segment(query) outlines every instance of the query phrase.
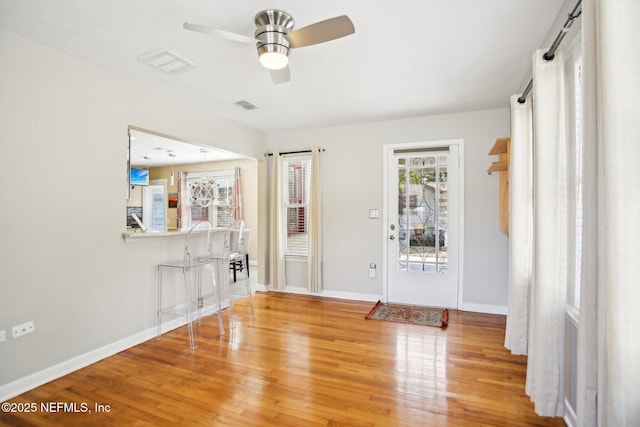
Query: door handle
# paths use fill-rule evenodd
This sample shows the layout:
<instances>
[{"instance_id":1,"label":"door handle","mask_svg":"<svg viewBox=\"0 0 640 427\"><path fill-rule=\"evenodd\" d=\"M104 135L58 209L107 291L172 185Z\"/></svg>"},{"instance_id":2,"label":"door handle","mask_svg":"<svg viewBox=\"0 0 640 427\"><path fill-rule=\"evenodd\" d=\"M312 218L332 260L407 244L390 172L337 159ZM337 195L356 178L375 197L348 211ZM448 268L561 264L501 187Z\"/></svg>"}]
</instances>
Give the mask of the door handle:
<instances>
[{"instance_id":1,"label":"door handle","mask_svg":"<svg viewBox=\"0 0 640 427\"><path fill-rule=\"evenodd\" d=\"M391 240L395 240L395 236L393 235L392 235L388 238Z\"/></svg>"}]
</instances>

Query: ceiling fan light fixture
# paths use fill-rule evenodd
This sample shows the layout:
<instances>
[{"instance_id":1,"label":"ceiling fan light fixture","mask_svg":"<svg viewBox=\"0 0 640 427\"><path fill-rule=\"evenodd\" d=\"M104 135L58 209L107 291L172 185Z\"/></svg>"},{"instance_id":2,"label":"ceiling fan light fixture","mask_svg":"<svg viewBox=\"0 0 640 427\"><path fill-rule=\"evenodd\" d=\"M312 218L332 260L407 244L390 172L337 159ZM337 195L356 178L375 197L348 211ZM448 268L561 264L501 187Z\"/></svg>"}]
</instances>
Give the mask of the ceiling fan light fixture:
<instances>
[{"instance_id":1,"label":"ceiling fan light fixture","mask_svg":"<svg viewBox=\"0 0 640 427\"><path fill-rule=\"evenodd\" d=\"M288 57L278 52L264 52L260 57L260 61L262 65L266 68L270 70L279 70L285 68L288 64Z\"/></svg>"},{"instance_id":2,"label":"ceiling fan light fixture","mask_svg":"<svg viewBox=\"0 0 640 427\"><path fill-rule=\"evenodd\" d=\"M207 26L185 22L182 27L187 30L208 34L233 41L256 46L261 65L270 71L271 78L274 84L281 84L290 80L290 71L288 65L290 49L315 45L351 35L355 32L355 27L349 17L345 15L338 16L320 21L294 31L294 20L289 14L281 10L273 9L269 9L259 12L254 19L256 27L253 37L235 33Z\"/></svg>"},{"instance_id":3,"label":"ceiling fan light fixture","mask_svg":"<svg viewBox=\"0 0 640 427\"><path fill-rule=\"evenodd\" d=\"M289 49L281 45L273 44L266 44L259 47L258 51L260 63L266 68L270 70L279 70L287 67L289 59L288 57L289 53Z\"/></svg>"}]
</instances>

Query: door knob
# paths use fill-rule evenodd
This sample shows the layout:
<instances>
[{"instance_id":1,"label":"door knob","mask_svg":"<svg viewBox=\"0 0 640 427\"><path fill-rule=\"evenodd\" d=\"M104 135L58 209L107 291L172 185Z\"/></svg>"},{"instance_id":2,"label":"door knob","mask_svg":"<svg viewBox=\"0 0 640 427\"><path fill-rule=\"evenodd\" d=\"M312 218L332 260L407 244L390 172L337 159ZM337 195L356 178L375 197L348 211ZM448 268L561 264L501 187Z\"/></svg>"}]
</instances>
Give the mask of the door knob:
<instances>
[{"instance_id":1,"label":"door knob","mask_svg":"<svg viewBox=\"0 0 640 427\"><path fill-rule=\"evenodd\" d=\"M395 236L393 235L392 235L388 238L391 240L395 240Z\"/></svg>"}]
</instances>

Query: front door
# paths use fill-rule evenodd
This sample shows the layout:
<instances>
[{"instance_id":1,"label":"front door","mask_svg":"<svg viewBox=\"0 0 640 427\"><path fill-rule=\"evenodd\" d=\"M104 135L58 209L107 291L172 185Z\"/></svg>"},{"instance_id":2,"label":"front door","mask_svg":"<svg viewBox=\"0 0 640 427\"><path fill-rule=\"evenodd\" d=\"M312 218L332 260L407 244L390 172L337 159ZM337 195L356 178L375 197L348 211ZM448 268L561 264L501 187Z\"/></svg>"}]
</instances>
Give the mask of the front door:
<instances>
[{"instance_id":1,"label":"front door","mask_svg":"<svg viewBox=\"0 0 640 427\"><path fill-rule=\"evenodd\" d=\"M387 195L385 232L387 257L386 264L386 295L389 302L453 308L458 308L459 248L460 231L459 216L459 144L451 144L437 147L426 146L409 149L390 149L387 153Z\"/></svg>"}]
</instances>

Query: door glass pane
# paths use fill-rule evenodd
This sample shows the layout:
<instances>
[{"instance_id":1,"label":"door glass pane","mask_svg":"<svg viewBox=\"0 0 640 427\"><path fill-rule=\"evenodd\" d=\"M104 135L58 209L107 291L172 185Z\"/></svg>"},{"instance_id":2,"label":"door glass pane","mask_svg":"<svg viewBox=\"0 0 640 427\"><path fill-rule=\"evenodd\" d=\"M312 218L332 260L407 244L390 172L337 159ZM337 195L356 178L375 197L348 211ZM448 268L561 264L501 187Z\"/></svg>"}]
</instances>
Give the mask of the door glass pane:
<instances>
[{"instance_id":1,"label":"door glass pane","mask_svg":"<svg viewBox=\"0 0 640 427\"><path fill-rule=\"evenodd\" d=\"M447 228L448 224L447 159L446 155L435 154L431 156L406 158L398 160L398 181L399 185L398 222L399 229L398 234L399 243L398 256L398 269L404 271L444 274L447 272Z\"/></svg>"},{"instance_id":2,"label":"door glass pane","mask_svg":"<svg viewBox=\"0 0 640 427\"><path fill-rule=\"evenodd\" d=\"M447 157L440 157L439 161L437 181L436 185L437 189L437 234L438 238L437 244L438 248L437 255L437 272L443 274L447 272L448 228L448 188Z\"/></svg>"},{"instance_id":3,"label":"door glass pane","mask_svg":"<svg viewBox=\"0 0 640 427\"><path fill-rule=\"evenodd\" d=\"M165 209L164 188L157 190L152 190L152 230L160 232L164 231L165 227Z\"/></svg>"}]
</instances>

